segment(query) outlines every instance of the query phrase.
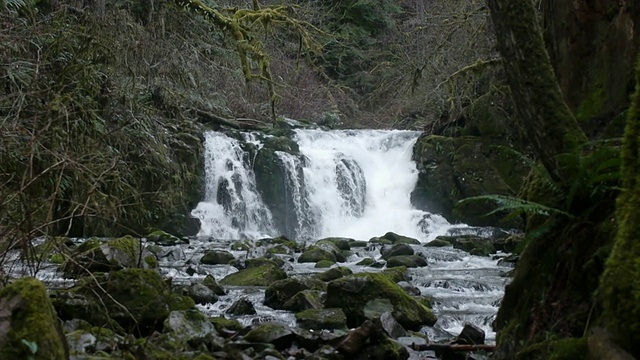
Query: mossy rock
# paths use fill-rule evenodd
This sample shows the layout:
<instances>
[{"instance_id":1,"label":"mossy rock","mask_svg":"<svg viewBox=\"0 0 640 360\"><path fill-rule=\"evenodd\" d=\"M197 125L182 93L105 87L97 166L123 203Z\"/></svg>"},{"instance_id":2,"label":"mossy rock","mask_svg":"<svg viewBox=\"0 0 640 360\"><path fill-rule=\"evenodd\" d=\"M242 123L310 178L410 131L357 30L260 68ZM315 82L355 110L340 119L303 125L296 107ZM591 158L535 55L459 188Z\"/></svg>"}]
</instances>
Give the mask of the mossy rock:
<instances>
[{"instance_id":1,"label":"mossy rock","mask_svg":"<svg viewBox=\"0 0 640 360\"><path fill-rule=\"evenodd\" d=\"M242 330L244 327L240 322L234 319L228 319L224 317L214 317L208 319L215 327L218 332L224 332L225 330L238 331Z\"/></svg>"},{"instance_id":2,"label":"mossy rock","mask_svg":"<svg viewBox=\"0 0 640 360\"><path fill-rule=\"evenodd\" d=\"M355 241L354 239L339 237L330 237L328 238L324 238L318 241L319 242L330 242L337 246L339 250L350 250L351 248L351 244Z\"/></svg>"},{"instance_id":3,"label":"mossy rock","mask_svg":"<svg viewBox=\"0 0 640 360\"><path fill-rule=\"evenodd\" d=\"M401 244L418 245L422 244L417 239L397 234L393 232L387 232L386 234L379 238L381 239L385 239L389 240L393 244Z\"/></svg>"},{"instance_id":4,"label":"mossy rock","mask_svg":"<svg viewBox=\"0 0 640 360\"><path fill-rule=\"evenodd\" d=\"M358 262L356 265L365 266L371 266L377 263L375 259L368 257L370 258L365 258Z\"/></svg>"},{"instance_id":5,"label":"mossy rock","mask_svg":"<svg viewBox=\"0 0 640 360\"><path fill-rule=\"evenodd\" d=\"M404 243L398 243L391 246L385 246L380 250L382 259L387 260L391 257L395 256L406 255L414 255L415 252L412 247Z\"/></svg>"},{"instance_id":6,"label":"mossy rock","mask_svg":"<svg viewBox=\"0 0 640 360\"><path fill-rule=\"evenodd\" d=\"M299 243L284 236L280 236L275 238L266 238L258 240L256 244L258 246L281 245L285 246L295 252L301 252L301 246Z\"/></svg>"},{"instance_id":7,"label":"mossy rock","mask_svg":"<svg viewBox=\"0 0 640 360\"><path fill-rule=\"evenodd\" d=\"M393 243L393 241L389 239L380 237L374 237L369 240L369 243L374 244L392 245Z\"/></svg>"},{"instance_id":8,"label":"mossy rock","mask_svg":"<svg viewBox=\"0 0 640 360\"><path fill-rule=\"evenodd\" d=\"M275 257L269 258L259 257L261 258L257 258L247 259L245 260L244 264L247 268L265 266L273 266L281 268L284 264L284 262L282 259Z\"/></svg>"},{"instance_id":9,"label":"mossy rock","mask_svg":"<svg viewBox=\"0 0 640 360\"><path fill-rule=\"evenodd\" d=\"M193 343L201 343L205 341L205 339L213 334L217 334L216 328L203 313L196 309L189 309L191 310L172 311L164 322L164 328L163 332L181 341Z\"/></svg>"},{"instance_id":10,"label":"mossy rock","mask_svg":"<svg viewBox=\"0 0 640 360\"><path fill-rule=\"evenodd\" d=\"M228 264L235 260L235 256L229 252L221 250L207 250L203 256L200 260L201 264L213 265Z\"/></svg>"},{"instance_id":11,"label":"mossy rock","mask_svg":"<svg viewBox=\"0 0 640 360\"><path fill-rule=\"evenodd\" d=\"M363 349L361 353L367 354L367 359L376 360L405 360L409 358L409 352L405 346L398 342L390 338L385 337L380 341L372 344Z\"/></svg>"},{"instance_id":12,"label":"mossy rock","mask_svg":"<svg viewBox=\"0 0 640 360\"><path fill-rule=\"evenodd\" d=\"M358 240L350 240L349 243L350 248L363 248L368 246L370 244L366 241Z\"/></svg>"},{"instance_id":13,"label":"mossy rock","mask_svg":"<svg viewBox=\"0 0 640 360\"><path fill-rule=\"evenodd\" d=\"M156 230L147 235L146 238L148 241L156 244L162 246L172 246L184 244L188 244L188 241L183 240L173 235L161 230Z\"/></svg>"},{"instance_id":14,"label":"mossy rock","mask_svg":"<svg viewBox=\"0 0 640 360\"><path fill-rule=\"evenodd\" d=\"M392 281L395 283L398 283L402 281L409 281L408 273L408 269L407 268L403 266L398 266L400 267L388 268L383 270L381 274L385 275L386 276Z\"/></svg>"},{"instance_id":15,"label":"mossy rock","mask_svg":"<svg viewBox=\"0 0 640 360\"><path fill-rule=\"evenodd\" d=\"M285 309L284 304L290 299L299 292L305 290L318 290L322 291L326 290L326 284L322 281L315 278L302 276L304 277L294 277L276 281L269 285L265 292L264 304L274 309Z\"/></svg>"},{"instance_id":16,"label":"mossy rock","mask_svg":"<svg viewBox=\"0 0 640 360\"><path fill-rule=\"evenodd\" d=\"M446 239L441 237L437 237L437 238L429 242L424 245L426 247L441 247L452 246L451 242L447 241Z\"/></svg>"},{"instance_id":17,"label":"mossy rock","mask_svg":"<svg viewBox=\"0 0 640 360\"><path fill-rule=\"evenodd\" d=\"M290 328L283 324L269 323L263 323L253 329L246 334L244 340L251 343L271 343L278 349L283 349L288 347L292 344L296 337Z\"/></svg>"},{"instance_id":18,"label":"mossy rock","mask_svg":"<svg viewBox=\"0 0 640 360\"><path fill-rule=\"evenodd\" d=\"M348 268L343 266L338 266L340 267L335 267L328 270L324 272L314 275L314 277L322 281L327 282L346 276L353 274L352 270Z\"/></svg>"},{"instance_id":19,"label":"mossy rock","mask_svg":"<svg viewBox=\"0 0 640 360\"><path fill-rule=\"evenodd\" d=\"M284 309L295 312L300 311L311 309L320 309L323 307L322 300L322 296L323 292L316 290L304 290L295 294L293 297L286 301L282 307Z\"/></svg>"},{"instance_id":20,"label":"mossy rock","mask_svg":"<svg viewBox=\"0 0 640 360\"><path fill-rule=\"evenodd\" d=\"M55 311L50 301L45 286L37 279L26 277L17 280L0 290L0 342L0 359L27 359L42 360L49 359L61 360L69 358L65 337Z\"/></svg>"},{"instance_id":21,"label":"mossy rock","mask_svg":"<svg viewBox=\"0 0 640 360\"><path fill-rule=\"evenodd\" d=\"M98 327L90 327L86 329L78 329L66 333L65 335L68 345L71 358L89 358L98 355L102 352L107 352L112 353L112 355L118 356L117 354L113 354L113 350L118 348L125 340L124 336L120 335L109 329Z\"/></svg>"},{"instance_id":22,"label":"mossy rock","mask_svg":"<svg viewBox=\"0 0 640 360\"><path fill-rule=\"evenodd\" d=\"M346 316L342 309L333 308L331 309L310 309L299 312L295 315L298 326L299 326L305 329L316 330L321 330L325 329L329 330L334 329L346 329Z\"/></svg>"},{"instance_id":23,"label":"mossy rock","mask_svg":"<svg viewBox=\"0 0 640 360\"><path fill-rule=\"evenodd\" d=\"M189 297L173 294L164 280L156 271L144 269L124 269L96 279L84 278L72 289L56 292L53 303L62 319L80 318L98 326L108 325L117 329L119 325L126 330L131 330L135 329L142 334L148 334L153 331L160 331L164 321L172 310L186 310L194 308L195 304Z\"/></svg>"},{"instance_id":24,"label":"mossy rock","mask_svg":"<svg viewBox=\"0 0 640 360\"><path fill-rule=\"evenodd\" d=\"M398 256L394 256L389 258L386 265L388 269L389 268L401 267L412 268L424 267L428 265L426 260L422 257L418 255L400 255Z\"/></svg>"},{"instance_id":25,"label":"mossy rock","mask_svg":"<svg viewBox=\"0 0 640 360\"><path fill-rule=\"evenodd\" d=\"M287 279L287 274L278 267L270 265L253 267L243 269L235 273L228 275L220 281L220 284L226 286L230 285L235 286L268 286L278 280Z\"/></svg>"},{"instance_id":26,"label":"mossy rock","mask_svg":"<svg viewBox=\"0 0 640 360\"><path fill-rule=\"evenodd\" d=\"M248 251L252 249L253 248L252 244L242 241L235 241L230 247L231 250L236 251Z\"/></svg>"},{"instance_id":27,"label":"mossy rock","mask_svg":"<svg viewBox=\"0 0 640 360\"><path fill-rule=\"evenodd\" d=\"M425 325L431 326L436 323L437 318L432 311L411 297L399 286L391 281L389 277L379 273L360 273L332 281L328 283L325 308L341 308L347 316L347 326L356 327L363 323L366 319L364 310L368 302L378 299L387 299L393 306L393 315L401 325L410 330L416 330Z\"/></svg>"},{"instance_id":28,"label":"mossy rock","mask_svg":"<svg viewBox=\"0 0 640 360\"><path fill-rule=\"evenodd\" d=\"M462 250L467 252L473 255L486 256L496 252L496 249L491 239L477 236L475 235L462 235L458 236L440 236L435 239L443 240L449 242L453 245L454 248Z\"/></svg>"},{"instance_id":29,"label":"mossy rock","mask_svg":"<svg viewBox=\"0 0 640 360\"><path fill-rule=\"evenodd\" d=\"M320 261L325 260L331 261L335 263L337 260L336 256L333 252L325 250L315 245L310 247L302 253L298 259L298 263L316 263Z\"/></svg>"},{"instance_id":30,"label":"mossy rock","mask_svg":"<svg viewBox=\"0 0 640 360\"><path fill-rule=\"evenodd\" d=\"M213 294L220 295L218 296L226 295L226 291L221 287L212 275L207 275L203 280L202 284L207 287L215 293Z\"/></svg>"},{"instance_id":31,"label":"mossy rock","mask_svg":"<svg viewBox=\"0 0 640 360\"><path fill-rule=\"evenodd\" d=\"M314 267L317 268L329 268L335 264L335 262L328 260L321 260L316 263Z\"/></svg>"}]
</instances>

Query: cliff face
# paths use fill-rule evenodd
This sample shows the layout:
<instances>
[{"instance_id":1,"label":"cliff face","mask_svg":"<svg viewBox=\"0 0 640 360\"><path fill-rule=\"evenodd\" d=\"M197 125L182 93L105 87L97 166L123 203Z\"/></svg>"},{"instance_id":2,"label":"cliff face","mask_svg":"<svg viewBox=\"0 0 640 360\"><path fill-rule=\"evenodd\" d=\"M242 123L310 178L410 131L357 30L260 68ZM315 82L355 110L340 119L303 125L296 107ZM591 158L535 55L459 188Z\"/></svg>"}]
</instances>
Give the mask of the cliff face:
<instances>
[{"instance_id":1,"label":"cliff face","mask_svg":"<svg viewBox=\"0 0 640 360\"><path fill-rule=\"evenodd\" d=\"M640 3L625 1L601 0L592 1L584 0L562 1L544 0L541 3L545 41L561 88L568 104L589 134L606 134L607 124L628 107L629 97L633 89L633 73L637 51L640 46ZM622 127L618 122L616 129L612 130L614 134L620 134Z\"/></svg>"}]
</instances>

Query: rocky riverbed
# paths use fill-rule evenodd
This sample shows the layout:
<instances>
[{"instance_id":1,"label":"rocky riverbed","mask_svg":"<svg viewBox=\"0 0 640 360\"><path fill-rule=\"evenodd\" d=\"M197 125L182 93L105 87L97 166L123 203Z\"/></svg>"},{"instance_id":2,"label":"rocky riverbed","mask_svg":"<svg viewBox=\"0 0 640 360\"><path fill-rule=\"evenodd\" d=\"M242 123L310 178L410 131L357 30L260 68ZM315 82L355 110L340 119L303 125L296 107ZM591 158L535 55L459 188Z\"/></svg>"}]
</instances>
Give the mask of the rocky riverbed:
<instances>
[{"instance_id":1,"label":"rocky riverbed","mask_svg":"<svg viewBox=\"0 0 640 360\"><path fill-rule=\"evenodd\" d=\"M185 359L199 358L262 359L312 358L317 359L367 358L372 359L416 359L455 358L441 346L493 343L495 338L491 325L508 279L511 258L506 256L520 237L496 229L470 228L463 233L451 233L426 244L391 232L365 241L345 238L328 238L313 242L299 243L283 237L240 241L225 241L202 238L181 239L162 232L153 233L143 239L132 238L75 240L62 238L43 240L33 249L40 262L25 264L17 253L5 262L5 271L12 277L34 275L46 284L56 317L49 320L61 324L59 339L74 359L104 358ZM37 345L35 354L22 340L33 342L27 335L42 325L9 323L9 330L22 325L26 329L5 331L2 325L9 318L0 316L0 335L9 334L10 341L0 342L0 354L37 355L48 353L49 340ZM9 301L23 290L11 290L26 278L0 291L0 311L21 312L23 308L12 309ZM25 293L19 297L29 304L31 293Z\"/></svg>"}]
</instances>

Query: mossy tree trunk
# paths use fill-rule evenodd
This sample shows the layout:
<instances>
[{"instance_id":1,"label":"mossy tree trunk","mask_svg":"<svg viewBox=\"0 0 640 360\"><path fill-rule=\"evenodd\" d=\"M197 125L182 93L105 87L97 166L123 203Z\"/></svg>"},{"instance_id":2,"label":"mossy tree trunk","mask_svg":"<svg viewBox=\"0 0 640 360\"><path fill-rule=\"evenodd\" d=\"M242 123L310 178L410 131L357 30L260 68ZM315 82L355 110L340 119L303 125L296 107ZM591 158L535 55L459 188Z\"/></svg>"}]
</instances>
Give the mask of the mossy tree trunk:
<instances>
[{"instance_id":1,"label":"mossy tree trunk","mask_svg":"<svg viewBox=\"0 0 640 360\"><path fill-rule=\"evenodd\" d=\"M533 3L529 0L489 0L488 2L497 38L497 44L506 71L508 83L511 89L519 121L540 160L553 178L561 183L568 175L557 155L571 152L579 145L585 143L587 139L567 105L560 90L545 47L540 26Z\"/></svg>"},{"instance_id":2,"label":"mossy tree trunk","mask_svg":"<svg viewBox=\"0 0 640 360\"><path fill-rule=\"evenodd\" d=\"M640 87L636 86L636 90L632 100L632 106L628 114L624 138L622 161L623 171L623 191L618 197L616 217L618 225L618 230L614 247L606 265L606 269L600 284L604 305L604 322L612 333L616 342L632 353L636 358L640 357ZM640 61L638 61L636 77L636 84L640 83Z\"/></svg>"}]
</instances>

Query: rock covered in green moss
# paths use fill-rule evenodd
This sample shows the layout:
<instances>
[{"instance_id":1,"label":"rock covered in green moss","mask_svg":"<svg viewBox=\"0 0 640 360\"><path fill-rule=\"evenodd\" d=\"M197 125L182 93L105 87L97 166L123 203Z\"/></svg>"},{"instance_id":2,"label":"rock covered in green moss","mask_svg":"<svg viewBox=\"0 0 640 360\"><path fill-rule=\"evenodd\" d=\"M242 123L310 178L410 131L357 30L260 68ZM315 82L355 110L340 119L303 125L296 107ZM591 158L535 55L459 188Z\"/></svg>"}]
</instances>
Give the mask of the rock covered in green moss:
<instances>
[{"instance_id":1,"label":"rock covered in green moss","mask_svg":"<svg viewBox=\"0 0 640 360\"><path fill-rule=\"evenodd\" d=\"M318 290L304 290L297 293L291 298L285 302L282 308L287 310L296 312L311 309L320 309L323 307L322 300L322 292Z\"/></svg>"},{"instance_id":2,"label":"rock covered in green moss","mask_svg":"<svg viewBox=\"0 0 640 360\"><path fill-rule=\"evenodd\" d=\"M200 260L200 263L209 265L228 264L235 260L235 256L228 251L220 250L207 250L203 256Z\"/></svg>"},{"instance_id":3,"label":"rock covered in green moss","mask_svg":"<svg viewBox=\"0 0 640 360\"><path fill-rule=\"evenodd\" d=\"M299 312L295 315L298 326L307 329L316 330L329 329L346 329L346 315L341 309L333 308L331 309L310 309Z\"/></svg>"},{"instance_id":4,"label":"rock covered in green moss","mask_svg":"<svg viewBox=\"0 0 640 360\"><path fill-rule=\"evenodd\" d=\"M349 327L354 327L363 323L366 319L364 310L369 302L378 299L386 299L392 304L393 308L392 314L404 327L410 330L416 330L425 325L431 326L436 323L437 318L432 311L411 297L399 286L383 274L375 273L360 273L332 281L328 283L325 308L341 308L347 316L347 323Z\"/></svg>"},{"instance_id":5,"label":"rock covered in green moss","mask_svg":"<svg viewBox=\"0 0 640 360\"><path fill-rule=\"evenodd\" d=\"M435 239L445 241L453 245L454 248L468 252L473 255L485 256L497 252L492 239L482 237L474 235L460 235L458 236L439 236Z\"/></svg>"},{"instance_id":6,"label":"rock covered in green moss","mask_svg":"<svg viewBox=\"0 0 640 360\"><path fill-rule=\"evenodd\" d=\"M222 316L218 317L209 318L209 320L215 327L218 332L222 334L225 330L228 331L241 331L244 327L239 321L232 319L228 319Z\"/></svg>"},{"instance_id":7,"label":"rock covered in green moss","mask_svg":"<svg viewBox=\"0 0 640 360\"><path fill-rule=\"evenodd\" d=\"M395 256L388 258L386 266L389 268L398 267L415 268L420 267L424 267L428 265L426 260L422 256L416 255L398 255L400 256Z\"/></svg>"},{"instance_id":8,"label":"rock covered in green moss","mask_svg":"<svg viewBox=\"0 0 640 360\"><path fill-rule=\"evenodd\" d=\"M324 238L319 240L318 242L330 242L337 246L340 250L347 251L351 249L351 245L355 240L353 239L341 237L330 237L328 238Z\"/></svg>"},{"instance_id":9,"label":"rock covered in green moss","mask_svg":"<svg viewBox=\"0 0 640 360\"><path fill-rule=\"evenodd\" d=\"M273 282L265 291L264 304L274 309L285 309L284 304L300 291L307 290L318 290L323 291L326 289L326 285L323 281L310 277L306 277L293 277Z\"/></svg>"},{"instance_id":10,"label":"rock covered in green moss","mask_svg":"<svg viewBox=\"0 0 640 360\"><path fill-rule=\"evenodd\" d=\"M402 243L398 243L391 246L384 246L380 251L382 259L386 260L391 257L395 256L406 255L414 255L415 252L412 247L407 244Z\"/></svg>"},{"instance_id":11,"label":"rock covered in green moss","mask_svg":"<svg viewBox=\"0 0 640 360\"><path fill-rule=\"evenodd\" d=\"M451 243L445 239L441 237L437 237L437 238L425 244L425 247L444 247L453 245Z\"/></svg>"},{"instance_id":12,"label":"rock covered in green moss","mask_svg":"<svg viewBox=\"0 0 640 360\"><path fill-rule=\"evenodd\" d=\"M387 232L387 233L383 235L380 239L385 239L391 241L392 244L400 244L419 245L421 244L419 240L392 232Z\"/></svg>"},{"instance_id":13,"label":"rock covered in green moss","mask_svg":"<svg viewBox=\"0 0 640 360\"><path fill-rule=\"evenodd\" d=\"M274 323L264 323L257 326L246 334L244 340L253 343L271 343L278 349L283 349L289 347L295 339L296 337L290 328L286 325Z\"/></svg>"},{"instance_id":14,"label":"rock covered in green moss","mask_svg":"<svg viewBox=\"0 0 640 360\"><path fill-rule=\"evenodd\" d=\"M321 260L316 263L314 267L317 268L329 268L335 264L335 262L328 260Z\"/></svg>"},{"instance_id":15,"label":"rock covered in green moss","mask_svg":"<svg viewBox=\"0 0 640 360\"><path fill-rule=\"evenodd\" d=\"M331 261L335 263L337 260L336 255L332 251L328 251L317 246L313 245L306 250L299 256L298 261L300 263L316 263L323 260L327 261Z\"/></svg>"},{"instance_id":16,"label":"rock covered in green moss","mask_svg":"<svg viewBox=\"0 0 640 360\"><path fill-rule=\"evenodd\" d=\"M267 266L250 267L228 275L220 281L220 285L247 286L268 286L274 282L280 280L287 278L287 274L281 269L272 265L265 265Z\"/></svg>"},{"instance_id":17,"label":"rock covered in green moss","mask_svg":"<svg viewBox=\"0 0 640 360\"><path fill-rule=\"evenodd\" d=\"M162 324L172 310L191 310L195 305L193 300L187 297L172 293L168 285L158 273L152 270L142 269L123 269L95 279L91 278L83 278L74 288L56 292L53 302L60 316L64 319L79 318L85 320L94 325L114 324L120 326L126 330L136 329L142 333L148 333L152 331L161 329Z\"/></svg>"},{"instance_id":18,"label":"rock covered in green moss","mask_svg":"<svg viewBox=\"0 0 640 360\"><path fill-rule=\"evenodd\" d=\"M197 309L188 310L172 311L164 322L164 333L169 335L174 338L186 342L201 342L210 335L218 335L214 325Z\"/></svg>"},{"instance_id":19,"label":"rock covered in green moss","mask_svg":"<svg viewBox=\"0 0 640 360\"><path fill-rule=\"evenodd\" d=\"M32 278L20 278L0 291L0 359L23 359L45 360L53 359L58 360L68 359L69 354L67 350L66 341L45 287L39 280Z\"/></svg>"},{"instance_id":20,"label":"rock covered in green moss","mask_svg":"<svg viewBox=\"0 0 640 360\"><path fill-rule=\"evenodd\" d=\"M204 279L202 283L204 285L214 292L214 294L219 295L219 296L226 295L226 291L220 286L213 276L209 274Z\"/></svg>"},{"instance_id":21,"label":"rock covered in green moss","mask_svg":"<svg viewBox=\"0 0 640 360\"><path fill-rule=\"evenodd\" d=\"M237 315L250 315L257 314L252 302L245 297L242 297L234 302L225 312L227 314L239 316Z\"/></svg>"},{"instance_id":22,"label":"rock covered in green moss","mask_svg":"<svg viewBox=\"0 0 640 360\"><path fill-rule=\"evenodd\" d=\"M179 238L173 235L161 230L156 230L147 235L146 238L148 241L156 244L162 246L172 246L184 244L188 244L188 241Z\"/></svg>"},{"instance_id":23,"label":"rock covered in green moss","mask_svg":"<svg viewBox=\"0 0 640 360\"><path fill-rule=\"evenodd\" d=\"M79 328L65 334L66 340L69 347L71 358L88 358L104 352L113 354L118 348L124 341L124 337L107 328L93 327L89 327L86 329Z\"/></svg>"},{"instance_id":24,"label":"rock covered in green moss","mask_svg":"<svg viewBox=\"0 0 640 360\"><path fill-rule=\"evenodd\" d=\"M337 279L344 276L350 275L354 272L352 270L346 267L342 266L338 266L330 269L321 273L314 275L314 277L322 281L327 282Z\"/></svg>"}]
</instances>

